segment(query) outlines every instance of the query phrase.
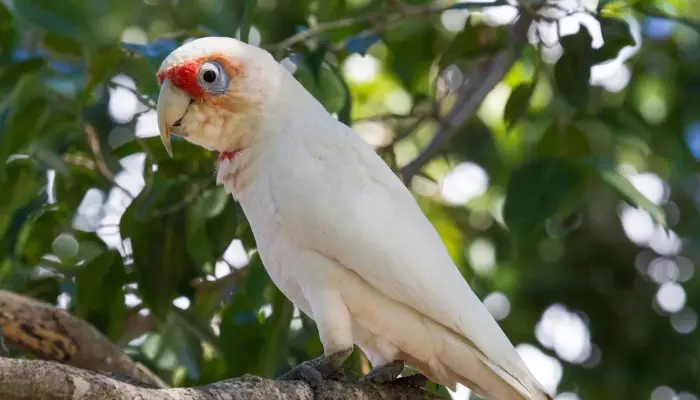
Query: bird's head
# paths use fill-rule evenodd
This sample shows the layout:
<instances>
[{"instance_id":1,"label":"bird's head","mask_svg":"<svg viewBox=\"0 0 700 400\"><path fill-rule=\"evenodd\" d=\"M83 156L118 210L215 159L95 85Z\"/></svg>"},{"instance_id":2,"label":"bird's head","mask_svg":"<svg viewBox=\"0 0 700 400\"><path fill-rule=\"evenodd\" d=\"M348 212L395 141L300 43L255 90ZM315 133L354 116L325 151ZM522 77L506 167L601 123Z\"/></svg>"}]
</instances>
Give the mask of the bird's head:
<instances>
[{"instance_id":1,"label":"bird's head","mask_svg":"<svg viewBox=\"0 0 700 400\"><path fill-rule=\"evenodd\" d=\"M232 38L208 37L194 40L179 47L166 57L157 74L161 86L157 107L160 136L167 151L172 156L170 133L184 138L188 141L210 150L225 153L239 150L263 122L263 111L275 94L279 78L278 64L267 51Z\"/></svg>"}]
</instances>

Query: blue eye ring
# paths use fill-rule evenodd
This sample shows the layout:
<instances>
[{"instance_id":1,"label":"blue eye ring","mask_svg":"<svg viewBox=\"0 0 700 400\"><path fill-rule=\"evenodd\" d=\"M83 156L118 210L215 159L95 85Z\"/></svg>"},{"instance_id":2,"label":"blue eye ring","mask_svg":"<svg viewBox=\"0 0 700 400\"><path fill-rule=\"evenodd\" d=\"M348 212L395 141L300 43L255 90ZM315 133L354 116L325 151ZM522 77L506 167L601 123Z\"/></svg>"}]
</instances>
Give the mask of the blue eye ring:
<instances>
[{"instance_id":1,"label":"blue eye ring","mask_svg":"<svg viewBox=\"0 0 700 400\"><path fill-rule=\"evenodd\" d=\"M197 79L197 84L207 92L212 95L219 96L225 94L228 88L229 82L229 77L221 64L215 61L209 61L202 64L198 72Z\"/></svg>"}]
</instances>

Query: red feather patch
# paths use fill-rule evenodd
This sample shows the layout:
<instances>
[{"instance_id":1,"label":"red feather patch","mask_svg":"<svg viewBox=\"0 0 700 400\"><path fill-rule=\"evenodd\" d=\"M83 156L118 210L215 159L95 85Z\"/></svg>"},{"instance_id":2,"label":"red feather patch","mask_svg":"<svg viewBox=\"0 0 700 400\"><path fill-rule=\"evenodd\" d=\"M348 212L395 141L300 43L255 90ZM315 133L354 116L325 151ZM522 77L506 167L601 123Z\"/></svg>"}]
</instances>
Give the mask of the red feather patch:
<instances>
[{"instance_id":1,"label":"red feather patch","mask_svg":"<svg viewBox=\"0 0 700 400\"><path fill-rule=\"evenodd\" d=\"M166 79L170 79L174 86L186 92L194 99L200 99L205 96L205 92L197 83L197 76L201 63L200 59L181 63L159 73L158 74L158 79L161 84Z\"/></svg>"}]
</instances>

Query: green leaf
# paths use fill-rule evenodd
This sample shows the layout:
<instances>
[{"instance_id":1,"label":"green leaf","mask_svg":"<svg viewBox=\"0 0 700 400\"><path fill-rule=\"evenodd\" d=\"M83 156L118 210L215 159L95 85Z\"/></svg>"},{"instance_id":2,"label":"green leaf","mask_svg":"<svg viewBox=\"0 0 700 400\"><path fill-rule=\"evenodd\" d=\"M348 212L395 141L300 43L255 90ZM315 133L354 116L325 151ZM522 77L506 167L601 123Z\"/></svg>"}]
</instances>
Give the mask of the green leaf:
<instances>
[{"instance_id":1,"label":"green leaf","mask_svg":"<svg viewBox=\"0 0 700 400\"><path fill-rule=\"evenodd\" d=\"M76 294L75 311L78 316L88 321L112 339L117 339L121 333L123 325L125 309L123 287L125 283L125 271L118 251L111 250L103 253L89 262L82 266L76 277Z\"/></svg>"},{"instance_id":2,"label":"green leaf","mask_svg":"<svg viewBox=\"0 0 700 400\"><path fill-rule=\"evenodd\" d=\"M244 0L243 13L241 18L240 31L240 37L242 42L249 43L249 34L252 26L253 20L255 13L255 9L257 5L257 0Z\"/></svg>"},{"instance_id":3,"label":"green leaf","mask_svg":"<svg viewBox=\"0 0 700 400\"><path fill-rule=\"evenodd\" d=\"M343 123L349 126L351 124L352 102L352 97L350 88L344 78L341 72L338 67L329 63L328 66L342 88L338 88L341 92L345 94L344 98L341 100L343 105L338 112L338 120Z\"/></svg>"},{"instance_id":4,"label":"green leaf","mask_svg":"<svg viewBox=\"0 0 700 400\"><path fill-rule=\"evenodd\" d=\"M573 107L583 107L588 101L590 86L591 67L593 63L591 44L592 39L586 29L581 29L576 35L568 36L561 39L561 43L564 48L564 54L557 62L554 69L554 73L557 90Z\"/></svg>"},{"instance_id":5,"label":"green leaf","mask_svg":"<svg viewBox=\"0 0 700 400\"><path fill-rule=\"evenodd\" d=\"M0 59L6 59L10 58L16 35L16 29L13 17L12 15L4 3L0 3Z\"/></svg>"},{"instance_id":6,"label":"green leaf","mask_svg":"<svg viewBox=\"0 0 700 400\"><path fill-rule=\"evenodd\" d=\"M262 353L258 370L263 376L270 377L274 377L281 362L286 358L289 336L289 329L294 311L294 306L284 295L280 290L274 287L274 291L272 305L272 313L269 318L265 321L267 341Z\"/></svg>"},{"instance_id":7,"label":"green leaf","mask_svg":"<svg viewBox=\"0 0 700 400\"><path fill-rule=\"evenodd\" d=\"M68 233L61 233L52 241L52 248L53 254L57 256L64 264L70 264L74 263L79 251L79 244L75 238L75 237Z\"/></svg>"},{"instance_id":8,"label":"green leaf","mask_svg":"<svg viewBox=\"0 0 700 400\"><path fill-rule=\"evenodd\" d=\"M555 122L547 129L537 144L535 153L539 156L545 156L565 158L571 160L580 160L591 155L591 150L589 140L581 129L575 125L569 125L561 127Z\"/></svg>"},{"instance_id":9,"label":"green leaf","mask_svg":"<svg viewBox=\"0 0 700 400\"><path fill-rule=\"evenodd\" d=\"M211 328L209 322L203 319L198 315L188 310L183 310L176 307L172 307L170 316L175 323L184 330L198 339L198 341L206 343L211 346L218 355L223 355L220 344L220 341Z\"/></svg>"},{"instance_id":10,"label":"green leaf","mask_svg":"<svg viewBox=\"0 0 700 400\"><path fill-rule=\"evenodd\" d=\"M115 70L119 61L123 55L123 51L118 47L115 46L102 49L98 52L92 54L88 60L88 79L81 96L81 102L84 104L88 103L93 90L100 84L105 82L112 74Z\"/></svg>"},{"instance_id":11,"label":"green leaf","mask_svg":"<svg viewBox=\"0 0 700 400\"><path fill-rule=\"evenodd\" d=\"M516 170L511 174L507 187L503 215L506 224L509 230L519 236L531 235L535 230L542 227L545 220L556 214L575 192L576 188L582 183L582 171L575 165L563 159L546 157L534 160Z\"/></svg>"},{"instance_id":12,"label":"green leaf","mask_svg":"<svg viewBox=\"0 0 700 400\"><path fill-rule=\"evenodd\" d=\"M407 90L412 93L430 94L430 83L429 74L438 52L436 44L440 37L435 26L428 19L412 19L399 22L381 36L389 51L387 65Z\"/></svg>"},{"instance_id":13,"label":"green leaf","mask_svg":"<svg viewBox=\"0 0 700 400\"><path fill-rule=\"evenodd\" d=\"M37 198L40 187L40 183L38 179L34 163L29 159L23 158L13 160L6 164L6 175L4 179L0 181L0 185L3 189L0 195L0 239L4 236L11 222L15 211Z\"/></svg>"},{"instance_id":14,"label":"green leaf","mask_svg":"<svg viewBox=\"0 0 700 400\"><path fill-rule=\"evenodd\" d=\"M72 38L76 40L82 40L91 39L91 34L88 23L90 19L84 11L85 9L79 0L63 0L59 2L39 0L22 0L13 2L14 7L19 16L27 21L43 28L49 31L58 33Z\"/></svg>"},{"instance_id":15,"label":"green leaf","mask_svg":"<svg viewBox=\"0 0 700 400\"><path fill-rule=\"evenodd\" d=\"M477 25L470 25L468 21L463 30L458 33L447 48L440 57L439 62L440 68L444 68L454 63L458 63L464 61L472 62L486 56L492 55L505 47L506 43L506 36L503 35L502 29L481 24Z\"/></svg>"},{"instance_id":16,"label":"green leaf","mask_svg":"<svg viewBox=\"0 0 700 400\"><path fill-rule=\"evenodd\" d=\"M48 50L58 55L74 57L83 57L83 45L78 41L72 38L56 33L47 33L43 38L42 45Z\"/></svg>"},{"instance_id":17,"label":"green leaf","mask_svg":"<svg viewBox=\"0 0 700 400\"><path fill-rule=\"evenodd\" d=\"M533 93L536 81L528 84L524 83L516 87L512 92L505 107L504 114L504 118L508 130L510 130L527 111L529 107L531 97Z\"/></svg>"},{"instance_id":18,"label":"green leaf","mask_svg":"<svg viewBox=\"0 0 700 400\"><path fill-rule=\"evenodd\" d=\"M254 257L247 268L249 272L243 285L239 287L230 303L224 309L221 314L220 337L227 339L220 342L227 361L228 373L235 376L245 373L258 374L264 373L260 370L264 363L262 359L267 340L267 331L266 322L259 313L259 309L264 303L264 289L272 284L259 258Z\"/></svg>"},{"instance_id":19,"label":"green leaf","mask_svg":"<svg viewBox=\"0 0 700 400\"><path fill-rule=\"evenodd\" d=\"M39 263L43 256L51 251L51 247L52 241L60 232L64 223L70 220L70 215L66 210L55 206L47 206L34 213L23 226L20 232L18 241L15 247L15 252L19 261L27 265L35 265Z\"/></svg>"},{"instance_id":20,"label":"green leaf","mask_svg":"<svg viewBox=\"0 0 700 400\"><path fill-rule=\"evenodd\" d=\"M196 264L201 265L215 262L217 256L213 251L206 229L207 216L211 208L212 198L217 196L215 191L206 191L188 207L186 223L186 239L187 249L191 258Z\"/></svg>"},{"instance_id":21,"label":"green leaf","mask_svg":"<svg viewBox=\"0 0 700 400\"><path fill-rule=\"evenodd\" d=\"M205 191L188 207L187 213L186 228L187 248L191 258L195 264L213 266L216 261L221 258L223 252L234 238L237 219L234 212L222 215L228 204L233 202L223 186L217 186Z\"/></svg>"},{"instance_id":22,"label":"green leaf","mask_svg":"<svg viewBox=\"0 0 700 400\"><path fill-rule=\"evenodd\" d=\"M593 166L598 173L602 181L614 188L624 199L633 205L647 211L655 221L662 226L667 227L667 222L665 212L661 207L652 202L645 196L635 188L633 184L626 178L614 169L600 164L593 164Z\"/></svg>"},{"instance_id":23,"label":"green leaf","mask_svg":"<svg viewBox=\"0 0 700 400\"><path fill-rule=\"evenodd\" d=\"M168 320L166 337L171 347L176 350L178 359L184 368L190 380L196 382L201 378L201 366L204 358L202 348L202 342L206 342L213 346L215 345L199 336L197 329L202 328L206 329L209 325L192 327L192 322L188 314L182 313L180 309L174 308L173 313L169 314Z\"/></svg>"},{"instance_id":24,"label":"green leaf","mask_svg":"<svg viewBox=\"0 0 700 400\"><path fill-rule=\"evenodd\" d=\"M600 17L599 21L601 25L601 29L604 40L604 44L601 48L593 50L592 55L592 62L595 64L616 58L620 50L627 46L634 46L635 42L631 34L629 25L624 19Z\"/></svg>"},{"instance_id":25,"label":"green leaf","mask_svg":"<svg viewBox=\"0 0 700 400\"><path fill-rule=\"evenodd\" d=\"M22 75L11 93L6 100L5 108L0 107L0 183L4 173L5 165L4 161L11 155L19 151L36 137L43 127L48 118L50 111L49 104L41 95L42 89L36 77L31 75Z\"/></svg>"},{"instance_id":26,"label":"green leaf","mask_svg":"<svg viewBox=\"0 0 700 400\"><path fill-rule=\"evenodd\" d=\"M185 209L179 210L160 218L153 218L153 207L163 207L165 203L169 204L183 198L182 185L178 185L176 181L161 178L160 174L156 174L156 180L151 188L140 193L125 212L120 223L121 237L130 239L134 262L133 270L138 286L139 294L147 306L156 317L163 318L171 307L172 300L181 295L194 294L190 281L203 275L201 269L192 263L188 255L185 234Z\"/></svg>"},{"instance_id":27,"label":"green leaf","mask_svg":"<svg viewBox=\"0 0 700 400\"><path fill-rule=\"evenodd\" d=\"M342 111L349 106L350 93L346 84L341 76L336 73L337 69L334 66L332 69L328 63L324 63L318 67L318 74L314 76L314 64L310 61L306 61L296 68L295 77L319 102L321 102L329 113L337 113ZM350 112L345 110L346 113Z\"/></svg>"}]
</instances>

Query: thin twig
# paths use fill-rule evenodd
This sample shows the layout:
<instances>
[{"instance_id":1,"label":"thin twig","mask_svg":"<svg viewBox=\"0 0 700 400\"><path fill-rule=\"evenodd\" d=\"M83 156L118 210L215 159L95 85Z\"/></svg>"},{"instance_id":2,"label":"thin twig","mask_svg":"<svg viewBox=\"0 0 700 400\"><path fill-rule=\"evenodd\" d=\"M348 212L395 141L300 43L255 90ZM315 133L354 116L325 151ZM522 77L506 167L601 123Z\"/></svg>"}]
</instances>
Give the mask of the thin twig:
<instances>
[{"instance_id":1,"label":"thin twig","mask_svg":"<svg viewBox=\"0 0 700 400\"><path fill-rule=\"evenodd\" d=\"M505 75L516 60L527 40L526 32L532 21L532 16L523 13L511 29L512 44L508 48L501 51L485 61L479 62L471 69L467 79L457 91L454 104L444 118L440 120L440 127L431 141L419 155L401 169L401 177L405 183L409 183L412 177L416 175L424 165L441 152L462 126L476 111L486 96Z\"/></svg>"},{"instance_id":2,"label":"thin twig","mask_svg":"<svg viewBox=\"0 0 700 400\"><path fill-rule=\"evenodd\" d=\"M91 124L85 124L84 131L88 140L88 143L95 159L95 165L98 171L108 182L121 190L133 201L134 196L125 188L116 181L114 172L109 167L106 163L102 154L101 149L100 142L94 128Z\"/></svg>"},{"instance_id":3,"label":"thin twig","mask_svg":"<svg viewBox=\"0 0 700 400\"><path fill-rule=\"evenodd\" d=\"M416 111L405 115L389 113L375 115L354 120L353 123L364 122L376 122L393 121L400 120L419 119L432 116L431 112L427 111Z\"/></svg>"},{"instance_id":4,"label":"thin twig","mask_svg":"<svg viewBox=\"0 0 700 400\"><path fill-rule=\"evenodd\" d=\"M109 83L109 87L114 89L119 88L124 89L129 91L136 96L138 100L150 110L156 109L156 102L148 96L144 94L133 88L119 82L112 81ZM136 114L135 117L140 114L147 112L149 110Z\"/></svg>"}]
</instances>

